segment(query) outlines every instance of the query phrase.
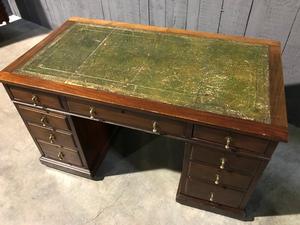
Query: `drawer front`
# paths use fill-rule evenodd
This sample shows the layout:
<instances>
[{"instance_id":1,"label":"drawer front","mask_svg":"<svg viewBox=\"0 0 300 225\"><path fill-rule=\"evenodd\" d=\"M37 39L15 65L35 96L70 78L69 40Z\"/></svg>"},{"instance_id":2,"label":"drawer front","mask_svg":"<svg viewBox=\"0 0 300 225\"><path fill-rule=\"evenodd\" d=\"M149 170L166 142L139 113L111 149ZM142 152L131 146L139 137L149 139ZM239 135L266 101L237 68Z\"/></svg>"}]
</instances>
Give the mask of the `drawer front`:
<instances>
[{"instance_id":1,"label":"drawer front","mask_svg":"<svg viewBox=\"0 0 300 225\"><path fill-rule=\"evenodd\" d=\"M228 206L237 208L240 205L243 198L244 194L243 192L235 191L236 190L227 189L214 185L209 184L196 181L191 179L187 179L184 188L184 194L204 200Z\"/></svg>"},{"instance_id":2,"label":"drawer front","mask_svg":"<svg viewBox=\"0 0 300 225\"><path fill-rule=\"evenodd\" d=\"M205 163L215 167L229 171L238 171L248 175L254 175L257 169L261 162L261 160L248 157L241 156L237 154L223 151L219 150L212 146L204 144L200 145L192 145L191 150L190 159Z\"/></svg>"},{"instance_id":3,"label":"drawer front","mask_svg":"<svg viewBox=\"0 0 300 225\"><path fill-rule=\"evenodd\" d=\"M95 106L68 99L67 101L70 112L90 117L94 117L104 121L115 123L121 125L128 126L134 128L140 129L159 134L166 134L175 136L180 137L185 137L186 123L182 122L160 117L155 117L150 115L146 115L142 113L131 112L131 111L115 108L107 106ZM92 106L93 110L91 112Z\"/></svg>"},{"instance_id":4,"label":"drawer front","mask_svg":"<svg viewBox=\"0 0 300 225\"><path fill-rule=\"evenodd\" d=\"M70 130L66 115L64 115L50 112L47 113L46 111L21 105L16 106L18 107L20 113L24 120L29 121L27 122L35 123L41 126L46 127L51 127L56 129L69 130Z\"/></svg>"},{"instance_id":5,"label":"drawer front","mask_svg":"<svg viewBox=\"0 0 300 225\"><path fill-rule=\"evenodd\" d=\"M223 130L202 126L196 126L198 125L194 126L193 137L194 138L205 140L220 144L224 146L226 145L230 148L244 149L250 151L261 153L264 153L268 145L269 141L267 140L262 139L253 137ZM229 137L229 141L228 143L228 139Z\"/></svg>"},{"instance_id":6,"label":"drawer front","mask_svg":"<svg viewBox=\"0 0 300 225\"><path fill-rule=\"evenodd\" d=\"M76 149L76 146L74 142L72 134L67 132L58 131L54 131L51 129L40 126L30 123L28 123L29 127L31 133L36 139L45 141L49 143L59 145L64 147Z\"/></svg>"},{"instance_id":7,"label":"drawer front","mask_svg":"<svg viewBox=\"0 0 300 225\"><path fill-rule=\"evenodd\" d=\"M238 188L242 190L247 190L250 184L252 178L249 176L242 175L235 172L230 172L212 167L192 162L189 163L188 171L188 175L192 178L208 181L217 185L224 186L222 185Z\"/></svg>"},{"instance_id":8,"label":"drawer front","mask_svg":"<svg viewBox=\"0 0 300 225\"><path fill-rule=\"evenodd\" d=\"M45 156L45 157L60 161L66 163L77 166L82 166L82 163L79 155L78 152L73 150L64 148L58 145L54 145L43 141L38 141L39 145L41 148Z\"/></svg>"},{"instance_id":9,"label":"drawer front","mask_svg":"<svg viewBox=\"0 0 300 225\"><path fill-rule=\"evenodd\" d=\"M16 87L10 87L9 89L12 95L14 100L16 100L34 105L52 108L62 110L63 108L59 99L58 96L37 91L29 89L25 89Z\"/></svg>"}]
</instances>

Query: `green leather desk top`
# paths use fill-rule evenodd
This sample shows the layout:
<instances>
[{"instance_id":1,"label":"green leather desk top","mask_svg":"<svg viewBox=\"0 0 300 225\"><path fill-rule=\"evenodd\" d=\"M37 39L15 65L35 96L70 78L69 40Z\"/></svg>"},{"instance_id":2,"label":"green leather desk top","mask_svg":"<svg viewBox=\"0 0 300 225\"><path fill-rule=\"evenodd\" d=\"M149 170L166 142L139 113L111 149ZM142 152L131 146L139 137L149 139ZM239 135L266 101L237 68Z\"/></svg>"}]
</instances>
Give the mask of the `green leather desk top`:
<instances>
[{"instance_id":1,"label":"green leather desk top","mask_svg":"<svg viewBox=\"0 0 300 225\"><path fill-rule=\"evenodd\" d=\"M267 45L256 45L233 41L195 37L181 35L103 26L76 23L69 28L43 49L24 65L15 72L27 76L32 76L63 83L81 86L165 103L223 115L266 123L270 123L269 82L269 57Z\"/></svg>"}]
</instances>

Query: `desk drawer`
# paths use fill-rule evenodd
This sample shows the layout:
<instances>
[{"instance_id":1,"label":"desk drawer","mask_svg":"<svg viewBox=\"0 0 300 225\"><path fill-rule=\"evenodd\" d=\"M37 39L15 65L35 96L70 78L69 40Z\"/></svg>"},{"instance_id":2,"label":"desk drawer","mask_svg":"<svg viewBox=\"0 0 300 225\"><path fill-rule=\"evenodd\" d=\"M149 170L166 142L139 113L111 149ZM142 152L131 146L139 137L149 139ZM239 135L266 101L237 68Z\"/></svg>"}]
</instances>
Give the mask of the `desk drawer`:
<instances>
[{"instance_id":1,"label":"desk drawer","mask_svg":"<svg viewBox=\"0 0 300 225\"><path fill-rule=\"evenodd\" d=\"M69 130L70 130L66 115L64 115L50 112L48 112L34 108L21 105L16 106L18 107L20 113L24 120L28 122L35 123L41 126L46 127L51 127L56 129Z\"/></svg>"},{"instance_id":2,"label":"desk drawer","mask_svg":"<svg viewBox=\"0 0 300 225\"><path fill-rule=\"evenodd\" d=\"M217 185L224 186L222 185L234 187L244 190L247 190L250 184L252 178L249 176L242 175L235 172L230 172L201 164L193 162L190 162L188 168L188 175L192 178L200 179L203 180L208 181Z\"/></svg>"},{"instance_id":3,"label":"desk drawer","mask_svg":"<svg viewBox=\"0 0 300 225\"><path fill-rule=\"evenodd\" d=\"M106 106L96 106L76 101L77 100L68 99L67 101L70 112L83 115L92 118L97 118L101 120L114 123L120 125L128 126L134 128L140 129L158 134L166 134L181 137L185 137L185 133L186 125L184 122L177 121L170 119L161 117L157 117L150 115L112 107Z\"/></svg>"},{"instance_id":4,"label":"desk drawer","mask_svg":"<svg viewBox=\"0 0 300 225\"><path fill-rule=\"evenodd\" d=\"M227 189L214 185L209 184L196 181L191 179L187 179L184 188L184 194L201 199L220 204L225 205L236 208L239 207L243 198L244 194L243 192L235 191L236 190Z\"/></svg>"},{"instance_id":5,"label":"desk drawer","mask_svg":"<svg viewBox=\"0 0 300 225\"><path fill-rule=\"evenodd\" d=\"M53 159L70 164L77 166L82 166L82 163L79 155L78 152L71 149L64 148L58 145L51 144L40 140L38 143L45 156L45 157Z\"/></svg>"},{"instance_id":6,"label":"desk drawer","mask_svg":"<svg viewBox=\"0 0 300 225\"><path fill-rule=\"evenodd\" d=\"M194 138L205 140L220 144L224 146L224 149L226 144L229 148L228 150L231 148L245 149L251 151L260 153L264 153L268 145L269 141L262 139L249 136L245 135L238 134L233 132L226 131L208 127L195 125L197 126L194 126L193 137ZM229 143L226 142L229 137Z\"/></svg>"},{"instance_id":7,"label":"desk drawer","mask_svg":"<svg viewBox=\"0 0 300 225\"><path fill-rule=\"evenodd\" d=\"M254 175L257 169L261 162L261 160L249 157L241 156L235 153L225 152L207 144L193 144L191 150L190 159L205 163L212 166L229 171L238 171L248 175Z\"/></svg>"},{"instance_id":8,"label":"desk drawer","mask_svg":"<svg viewBox=\"0 0 300 225\"><path fill-rule=\"evenodd\" d=\"M35 125L37 124L28 123L29 129L32 135L38 140L42 140L47 142L65 147L76 149L76 146L73 139L73 135L72 134L68 132L58 131L53 131L55 130L49 128L45 128L41 126Z\"/></svg>"},{"instance_id":9,"label":"desk drawer","mask_svg":"<svg viewBox=\"0 0 300 225\"><path fill-rule=\"evenodd\" d=\"M25 89L17 87L9 87L9 89L12 95L13 99L19 101L27 103L34 105L58 109L62 110L63 108L59 99L58 96L34 90L29 89Z\"/></svg>"}]
</instances>

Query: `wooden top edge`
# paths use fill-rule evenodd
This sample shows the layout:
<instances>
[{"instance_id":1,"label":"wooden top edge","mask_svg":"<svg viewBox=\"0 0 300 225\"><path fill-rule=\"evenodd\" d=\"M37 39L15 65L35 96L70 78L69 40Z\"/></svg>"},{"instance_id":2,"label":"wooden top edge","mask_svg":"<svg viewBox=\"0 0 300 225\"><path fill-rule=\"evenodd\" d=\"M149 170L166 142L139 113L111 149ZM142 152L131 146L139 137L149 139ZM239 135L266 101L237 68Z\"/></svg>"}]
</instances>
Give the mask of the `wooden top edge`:
<instances>
[{"instance_id":1,"label":"wooden top edge","mask_svg":"<svg viewBox=\"0 0 300 225\"><path fill-rule=\"evenodd\" d=\"M270 73L269 77L270 81L270 99L271 123L276 125L277 126L288 128L287 114L286 109L285 90L284 85L284 81L282 64L281 55L281 50L280 46L272 46L269 48L270 62L269 60L270 68Z\"/></svg>"},{"instance_id":2,"label":"wooden top edge","mask_svg":"<svg viewBox=\"0 0 300 225\"><path fill-rule=\"evenodd\" d=\"M33 88L59 94L83 98L89 100L112 105L116 105L137 110L141 110L147 112L155 113L166 116L195 123L208 125L227 128L247 134L254 135L263 138L278 141L282 141L287 142L288 133L286 127L282 127L269 124L265 124L253 121L246 120L205 112L158 102L121 95L72 85L64 84L32 77L28 77L4 71L0 71L0 82L8 84L13 84L19 86Z\"/></svg>"},{"instance_id":3,"label":"wooden top edge","mask_svg":"<svg viewBox=\"0 0 300 225\"><path fill-rule=\"evenodd\" d=\"M153 31L158 32L178 34L202 37L219 39L243 42L251 44L257 44L273 46L280 46L280 41L269 39L263 39L251 37L247 37L235 35L219 34L207 32L186 30L173 28L170 28L162 27L147 25L139 24L135 24L108 20L94 19L78 17L70 17L67 21L100 25L126 28L133 29Z\"/></svg>"}]
</instances>

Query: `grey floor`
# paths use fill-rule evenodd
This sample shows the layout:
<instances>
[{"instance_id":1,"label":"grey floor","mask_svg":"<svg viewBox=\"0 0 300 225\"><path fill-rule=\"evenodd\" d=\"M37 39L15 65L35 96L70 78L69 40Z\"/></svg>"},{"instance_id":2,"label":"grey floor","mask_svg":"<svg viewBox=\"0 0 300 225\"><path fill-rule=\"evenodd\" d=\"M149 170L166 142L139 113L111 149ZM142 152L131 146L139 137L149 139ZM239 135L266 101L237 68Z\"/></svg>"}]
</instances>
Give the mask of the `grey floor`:
<instances>
[{"instance_id":1,"label":"grey floor","mask_svg":"<svg viewBox=\"0 0 300 225\"><path fill-rule=\"evenodd\" d=\"M182 151L182 143L164 138L148 135L144 136L139 133L122 129L117 136L102 167L98 171L99 177L105 175L105 180L93 181L68 174L45 167L39 163L39 153L29 134L1 85L0 90L0 224L21 224L32 225L51 224L55 225L66 224L78 225L89 224L147 224L151 225L160 224L211 224L215 225L228 224L236 225L241 224L257 224L290 225L300 224L300 129L290 125L289 130L289 144L281 143L276 151L248 205L248 211L257 218L251 222L244 222L181 205L175 202L175 197L180 174ZM0 27L0 69L3 68L46 36L49 31L23 20L18 20L7 26Z\"/></svg>"}]
</instances>

